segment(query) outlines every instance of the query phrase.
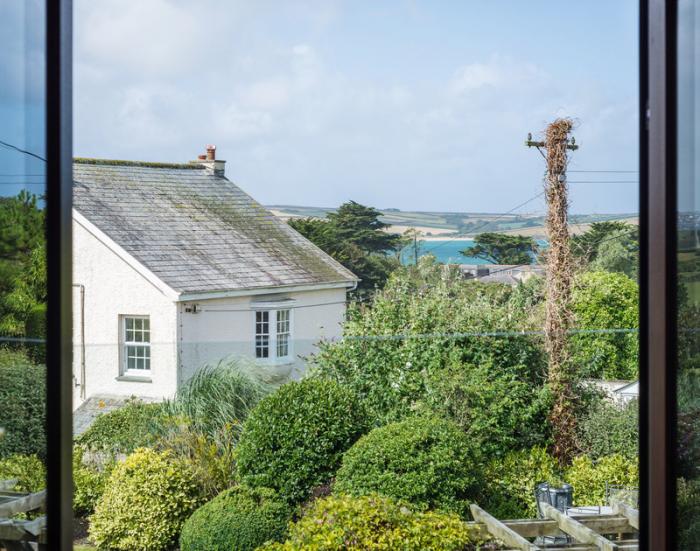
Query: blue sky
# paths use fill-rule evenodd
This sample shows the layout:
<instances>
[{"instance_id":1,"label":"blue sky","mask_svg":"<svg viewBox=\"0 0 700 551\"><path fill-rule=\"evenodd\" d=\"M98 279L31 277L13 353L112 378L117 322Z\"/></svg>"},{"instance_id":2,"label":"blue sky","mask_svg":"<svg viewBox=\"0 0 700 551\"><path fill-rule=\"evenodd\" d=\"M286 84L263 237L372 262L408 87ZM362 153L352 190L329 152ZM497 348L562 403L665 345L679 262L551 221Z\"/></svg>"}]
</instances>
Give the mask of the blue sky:
<instances>
[{"instance_id":1,"label":"blue sky","mask_svg":"<svg viewBox=\"0 0 700 551\"><path fill-rule=\"evenodd\" d=\"M637 4L634 0L563 2L551 0L433 1L283 1L76 0L75 95L75 155L165 161L185 161L195 158L207 143L216 143L219 157L227 160L227 175L263 203L334 206L349 198L384 209L503 212L539 193L544 165L538 153L522 146L527 132L537 135L553 117L567 115L577 120L576 139L581 146L569 168L581 170L635 170L637 166ZM572 212L636 212L637 184L572 184ZM636 174L570 174L570 180L636 180ZM522 210L532 212L544 206L535 200ZM7 153L0 151L0 162L5 169Z\"/></svg>"}]
</instances>

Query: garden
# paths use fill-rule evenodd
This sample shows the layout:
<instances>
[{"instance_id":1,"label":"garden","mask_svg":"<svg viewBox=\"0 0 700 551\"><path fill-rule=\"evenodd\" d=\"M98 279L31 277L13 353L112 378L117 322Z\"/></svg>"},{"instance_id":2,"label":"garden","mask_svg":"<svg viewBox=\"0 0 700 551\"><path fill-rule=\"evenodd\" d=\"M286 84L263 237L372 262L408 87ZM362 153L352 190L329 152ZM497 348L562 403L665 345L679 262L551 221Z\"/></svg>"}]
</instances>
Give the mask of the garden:
<instances>
[{"instance_id":1,"label":"garden","mask_svg":"<svg viewBox=\"0 0 700 551\"><path fill-rule=\"evenodd\" d=\"M322 343L304 380L274 386L257 378L246 364L231 360L201 369L170 401L156 404L130 400L125 407L99 416L88 430L74 440L74 511L88 535L81 543L104 550L166 550L199 551L273 549L496 549L470 527L469 503L477 503L499 519L535 517L534 487L541 482L573 484L575 505L603 505L608 485L638 485L636 403L619 408L583 382L585 378L631 378L636 376L637 334L597 330L630 326L636 321L637 283L622 273L584 271L577 277L573 305L580 330L570 341L570 359L582 376L576 399L577 453L565 462L550 453L552 434L547 416L553 399L544 377L547 365L540 331L543 313L543 282L536 277L515 287L464 280L457 271L425 258L416 266L397 269L371 299L350 306L343 340ZM19 349L0 351L0 393L12 397L13 407L0 412L0 424L30 438L0 440L0 479L17 479L16 490L31 492L43 487L44 446L42 398L43 367Z\"/></svg>"}]
</instances>

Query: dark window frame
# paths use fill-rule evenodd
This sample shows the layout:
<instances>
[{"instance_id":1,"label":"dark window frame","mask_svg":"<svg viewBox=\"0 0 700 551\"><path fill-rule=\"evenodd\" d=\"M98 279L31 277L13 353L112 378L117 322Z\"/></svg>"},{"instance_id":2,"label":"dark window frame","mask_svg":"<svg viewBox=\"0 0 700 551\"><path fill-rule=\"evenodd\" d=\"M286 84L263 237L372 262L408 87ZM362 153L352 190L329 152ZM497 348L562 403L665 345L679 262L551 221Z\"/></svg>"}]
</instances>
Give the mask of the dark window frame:
<instances>
[{"instance_id":1,"label":"dark window frame","mask_svg":"<svg viewBox=\"0 0 700 551\"><path fill-rule=\"evenodd\" d=\"M47 322L47 426L47 548L58 551L71 550L73 543L72 483L72 275L72 32L72 0L46 0L46 145L47 167L46 202L46 235L48 287Z\"/></svg>"},{"instance_id":2,"label":"dark window frame","mask_svg":"<svg viewBox=\"0 0 700 551\"><path fill-rule=\"evenodd\" d=\"M673 548L675 533L675 481L673 460L675 415L675 290L676 184L675 177L676 5L674 0L640 0L640 367L641 503L642 515L641 548L656 551ZM48 547L59 551L72 549L72 491L71 468L72 435L71 332L72 328L71 307L72 97L72 0L46 0L46 80L47 222L48 311L47 318L47 380L50 391L47 396L47 481Z\"/></svg>"},{"instance_id":3,"label":"dark window frame","mask_svg":"<svg viewBox=\"0 0 700 551\"><path fill-rule=\"evenodd\" d=\"M677 131L676 68L677 8L675 0L640 0L640 415L640 491L642 523L640 537L640 549L655 550L674 549L677 537L675 474L676 371L677 361L676 317L677 279L676 255L677 229L676 135Z\"/></svg>"}]
</instances>

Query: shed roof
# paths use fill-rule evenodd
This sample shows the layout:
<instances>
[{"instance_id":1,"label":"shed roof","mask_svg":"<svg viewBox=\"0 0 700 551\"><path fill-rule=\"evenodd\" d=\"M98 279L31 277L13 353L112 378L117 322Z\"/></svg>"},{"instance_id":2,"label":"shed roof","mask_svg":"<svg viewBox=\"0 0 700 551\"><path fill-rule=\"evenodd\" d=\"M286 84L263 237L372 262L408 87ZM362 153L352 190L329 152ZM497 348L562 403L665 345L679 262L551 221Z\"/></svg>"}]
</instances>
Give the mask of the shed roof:
<instances>
[{"instance_id":1,"label":"shed roof","mask_svg":"<svg viewBox=\"0 0 700 551\"><path fill-rule=\"evenodd\" d=\"M285 223L277 218L225 177L214 174L203 166L84 159L74 161L74 208L170 287L180 293L203 293L262 289L283 286L298 286L355 282L357 277Z\"/></svg>"}]
</instances>

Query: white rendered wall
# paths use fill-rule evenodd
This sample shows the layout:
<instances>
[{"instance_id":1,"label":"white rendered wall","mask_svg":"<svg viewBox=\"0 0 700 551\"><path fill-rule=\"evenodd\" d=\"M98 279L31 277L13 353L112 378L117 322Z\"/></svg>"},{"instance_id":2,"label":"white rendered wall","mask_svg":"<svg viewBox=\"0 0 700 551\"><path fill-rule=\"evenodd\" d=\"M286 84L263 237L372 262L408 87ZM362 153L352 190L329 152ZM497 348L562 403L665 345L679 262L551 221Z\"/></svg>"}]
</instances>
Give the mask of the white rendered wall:
<instances>
[{"instance_id":1,"label":"white rendered wall","mask_svg":"<svg viewBox=\"0 0 700 551\"><path fill-rule=\"evenodd\" d=\"M342 334L342 324L345 318L346 290L342 288L288 293L273 295L212 299L180 304L181 336L180 349L180 373L183 379L187 379L201 366L214 363L229 357L243 359L244 364L254 365L274 376L297 378L302 377L306 364L302 358L316 352L319 340L339 338ZM255 311L252 307L253 302L263 300L273 300L277 298L289 298L295 301L291 307L292 315L292 335L293 349L292 360L280 363L255 360ZM197 313L186 312L187 308L197 304Z\"/></svg>"},{"instance_id":2,"label":"white rendered wall","mask_svg":"<svg viewBox=\"0 0 700 551\"><path fill-rule=\"evenodd\" d=\"M73 283L85 285L85 355L86 359L85 398L95 395L139 396L159 399L171 396L177 389L177 304L143 276L113 252L96 236L74 220L73 225ZM119 343L120 339L119 315L150 316L151 338L151 382L129 382L116 380L121 374ZM80 361L81 357L80 329L79 288L74 287L74 351L74 376L77 383L81 383ZM80 404L80 388L76 386L74 390L74 407Z\"/></svg>"}]
</instances>

